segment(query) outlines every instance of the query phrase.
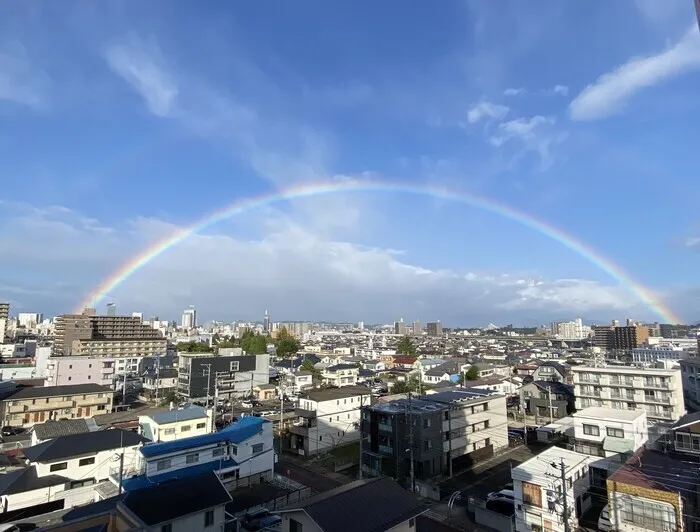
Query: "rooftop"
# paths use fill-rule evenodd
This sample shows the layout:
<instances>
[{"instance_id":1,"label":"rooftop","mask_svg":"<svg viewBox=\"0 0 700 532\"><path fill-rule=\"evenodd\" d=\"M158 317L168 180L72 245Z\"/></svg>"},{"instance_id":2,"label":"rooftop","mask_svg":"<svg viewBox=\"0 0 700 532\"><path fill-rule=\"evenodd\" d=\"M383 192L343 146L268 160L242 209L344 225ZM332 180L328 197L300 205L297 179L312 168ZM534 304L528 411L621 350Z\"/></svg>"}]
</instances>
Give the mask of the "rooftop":
<instances>
[{"instance_id":1,"label":"rooftop","mask_svg":"<svg viewBox=\"0 0 700 532\"><path fill-rule=\"evenodd\" d=\"M120 429L97 430L99 431L61 436L24 449L23 453L30 462L48 462L95 453L107 450L133 446L147 442L147 439L133 432Z\"/></svg>"},{"instance_id":2,"label":"rooftop","mask_svg":"<svg viewBox=\"0 0 700 532\"><path fill-rule=\"evenodd\" d=\"M167 442L146 444L140 448L141 454L146 457L153 457L208 445L213 445L217 443L226 441L234 443L239 443L253 436L262 430L262 426L270 421L253 416L244 416L236 422L231 424L217 432L209 434L197 436Z\"/></svg>"},{"instance_id":3,"label":"rooftop","mask_svg":"<svg viewBox=\"0 0 700 532\"><path fill-rule=\"evenodd\" d=\"M70 480L60 475L50 475L42 477L38 477L35 468L30 467L15 470L4 474L0 474L0 495L8 495L20 493L58 485L63 485Z\"/></svg>"},{"instance_id":4,"label":"rooftop","mask_svg":"<svg viewBox=\"0 0 700 532\"><path fill-rule=\"evenodd\" d=\"M11 398L13 400L48 397L65 396L100 393L108 394L112 395L114 392L110 388L91 383L89 384L83 384L41 387L34 386L32 387L21 387L10 393L5 399Z\"/></svg>"},{"instance_id":5,"label":"rooftop","mask_svg":"<svg viewBox=\"0 0 700 532\"><path fill-rule=\"evenodd\" d=\"M50 420L44 423L34 425L30 430L35 433L39 440L46 440L58 437L84 433L99 430L93 418L88 419L78 419Z\"/></svg>"},{"instance_id":6,"label":"rooftop","mask_svg":"<svg viewBox=\"0 0 700 532\"><path fill-rule=\"evenodd\" d=\"M389 414L398 414L406 412L409 408L412 414L439 412L445 409L445 404L434 402L422 399L398 399L387 402L379 402L369 407L372 410Z\"/></svg>"},{"instance_id":7,"label":"rooftop","mask_svg":"<svg viewBox=\"0 0 700 532\"><path fill-rule=\"evenodd\" d=\"M391 478L381 478L355 481L305 500L296 507L285 509L281 513L303 509L306 514L323 530L337 532L380 532L387 531L408 520L422 514L425 510L415 497L409 493Z\"/></svg>"},{"instance_id":8,"label":"rooftop","mask_svg":"<svg viewBox=\"0 0 700 532\"><path fill-rule=\"evenodd\" d=\"M512 470L514 477L544 477L548 475L559 475L558 469L551 464L559 464L563 458L567 469L575 468L592 459L590 456L581 454L576 452L557 447L550 447L538 455L515 467Z\"/></svg>"},{"instance_id":9,"label":"rooftop","mask_svg":"<svg viewBox=\"0 0 700 532\"><path fill-rule=\"evenodd\" d=\"M573 417L578 418L582 417L593 418L616 421L633 421L645 415L645 411L641 410L628 410L599 407L587 407L573 414Z\"/></svg>"},{"instance_id":10,"label":"rooftop","mask_svg":"<svg viewBox=\"0 0 700 532\"><path fill-rule=\"evenodd\" d=\"M623 465L609 477L609 482L628 484L643 488L675 492L697 486L682 480L688 476L689 470L697 470L700 465L700 458L684 454L682 458L677 458L673 455L664 453L643 447ZM663 476L659 473L663 471Z\"/></svg>"},{"instance_id":11,"label":"rooftop","mask_svg":"<svg viewBox=\"0 0 700 532\"><path fill-rule=\"evenodd\" d=\"M642 368L627 366L613 366L603 367L581 366L572 366L571 369L573 373L581 372L604 373L614 374L629 373L639 376L643 376L647 375L652 376L671 376L676 374L680 371L677 369L670 369L670 370L654 368Z\"/></svg>"},{"instance_id":12,"label":"rooftop","mask_svg":"<svg viewBox=\"0 0 700 532\"><path fill-rule=\"evenodd\" d=\"M475 388L458 388L456 389L443 391L429 395L421 396L421 399L429 401L455 405L478 401L482 401L490 397L497 396L501 396L501 394L490 390L486 390Z\"/></svg>"},{"instance_id":13,"label":"rooftop","mask_svg":"<svg viewBox=\"0 0 700 532\"><path fill-rule=\"evenodd\" d=\"M192 405L188 405L181 409L176 409L152 413L149 415L145 415L142 417L148 417L159 425L191 420L198 419L207 419L207 412L205 408Z\"/></svg>"},{"instance_id":14,"label":"rooftop","mask_svg":"<svg viewBox=\"0 0 700 532\"><path fill-rule=\"evenodd\" d=\"M341 399L363 395L370 395L370 390L364 386L345 386L347 387L334 388L330 388L308 391L301 396L316 402L322 402L332 400Z\"/></svg>"}]
</instances>

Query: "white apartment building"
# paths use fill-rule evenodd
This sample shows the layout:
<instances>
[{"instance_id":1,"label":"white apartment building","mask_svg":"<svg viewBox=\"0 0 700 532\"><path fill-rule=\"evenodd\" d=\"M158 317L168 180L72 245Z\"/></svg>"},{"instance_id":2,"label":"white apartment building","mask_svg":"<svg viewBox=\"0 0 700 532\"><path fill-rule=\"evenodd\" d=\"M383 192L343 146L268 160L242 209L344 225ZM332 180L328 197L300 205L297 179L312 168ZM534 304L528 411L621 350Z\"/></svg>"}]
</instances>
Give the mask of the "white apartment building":
<instances>
[{"instance_id":1,"label":"white apartment building","mask_svg":"<svg viewBox=\"0 0 700 532\"><path fill-rule=\"evenodd\" d=\"M552 334L563 339L583 339L588 337L591 333L591 329L589 326L585 326L581 318L574 319L576 320L565 322L553 322L551 328Z\"/></svg>"},{"instance_id":2,"label":"white apartment building","mask_svg":"<svg viewBox=\"0 0 700 532\"><path fill-rule=\"evenodd\" d=\"M139 427L139 433L153 442L165 442L193 436L197 436L212 433L214 426L214 419L213 410L191 405L185 408L166 411L138 417Z\"/></svg>"},{"instance_id":3,"label":"white apartment building","mask_svg":"<svg viewBox=\"0 0 700 532\"><path fill-rule=\"evenodd\" d=\"M18 313L18 322L19 326L23 327L28 330L32 330L36 328L43 320L43 315L39 313Z\"/></svg>"},{"instance_id":4,"label":"white apartment building","mask_svg":"<svg viewBox=\"0 0 700 532\"><path fill-rule=\"evenodd\" d=\"M633 453L645 444L648 439L647 417L645 410L627 410L597 407L589 407L573 414L574 422L574 451L584 454L601 457L612 457L627 453Z\"/></svg>"},{"instance_id":5,"label":"white apartment building","mask_svg":"<svg viewBox=\"0 0 700 532\"><path fill-rule=\"evenodd\" d=\"M564 499L569 510L568 521L571 530L578 529L578 518L591 507L591 500L587 492L589 487L588 468L592 457L556 447L552 447L512 469L515 512L515 531L520 532L531 532L535 530L545 530L551 532L565 532L564 507ZM565 472L565 485L562 485L562 464Z\"/></svg>"},{"instance_id":6,"label":"white apartment building","mask_svg":"<svg viewBox=\"0 0 700 532\"><path fill-rule=\"evenodd\" d=\"M322 379L324 383L333 386L341 387L348 386L354 386L357 384L357 380L359 373L359 368L353 364L337 364L323 368L322 375Z\"/></svg>"},{"instance_id":7,"label":"white apartment building","mask_svg":"<svg viewBox=\"0 0 700 532\"><path fill-rule=\"evenodd\" d=\"M371 396L369 388L361 386L347 386L340 388L331 388L323 390L314 390L301 395L296 412L300 418L290 428L290 445L292 450L303 456L311 456L331 449L358 441L360 437L359 423L361 407L369 405L371 401Z\"/></svg>"},{"instance_id":8,"label":"white apartment building","mask_svg":"<svg viewBox=\"0 0 700 532\"><path fill-rule=\"evenodd\" d=\"M46 386L54 386L95 383L114 388L116 378L120 376L140 373L144 357L63 356L58 357L50 357L46 363Z\"/></svg>"},{"instance_id":9,"label":"white apartment building","mask_svg":"<svg viewBox=\"0 0 700 532\"><path fill-rule=\"evenodd\" d=\"M681 370L646 369L624 366L596 367L575 366L571 368L574 382L575 406L577 410L593 406L611 408L622 410L633 410L640 409L645 411L650 424L661 423L673 423L686 413L681 374Z\"/></svg>"},{"instance_id":10,"label":"white apartment building","mask_svg":"<svg viewBox=\"0 0 700 532\"><path fill-rule=\"evenodd\" d=\"M691 357L679 361L681 371L682 385L684 398L689 408L695 411L700 411L700 357Z\"/></svg>"}]
</instances>

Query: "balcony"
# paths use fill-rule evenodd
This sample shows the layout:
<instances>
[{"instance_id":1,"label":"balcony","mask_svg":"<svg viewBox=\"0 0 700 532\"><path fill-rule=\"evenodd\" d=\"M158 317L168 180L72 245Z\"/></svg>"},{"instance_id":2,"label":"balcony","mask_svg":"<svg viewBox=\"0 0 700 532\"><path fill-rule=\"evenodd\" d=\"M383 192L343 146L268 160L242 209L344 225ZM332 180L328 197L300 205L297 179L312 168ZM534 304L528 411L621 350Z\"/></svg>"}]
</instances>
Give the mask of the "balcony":
<instances>
[{"instance_id":1,"label":"balcony","mask_svg":"<svg viewBox=\"0 0 700 532\"><path fill-rule=\"evenodd\" d=\"M391 424L389 423L380 423L382 422L378 423L378 428L380 431L393 432L393 428Z\"/></svg>"},{"instance_id":2,"label":"balcony","mask_svg":"<svg viewBox=\"0 0 700 532\"><path fill-rule=\"evenodd\" d=\"M80 399L75 401L75 406L79 407L83 407L97 405L105 405L109 403L109 397L104 397L90 396L85 399Z\"/></svg>"},{"instance_id":3,"label":"balcony","mask_svg":"<svg viewBox=\"0 0 700 532\"><path fill-rule=\"evenodd\" d=\"M135 466L129 466L124 469L123 474L123 479L127 479L136 476L140 476L145 474L145 469ZM119 483L119 467L113 467L109 469L109 478L117 487Z\"/></svg>"},{"instance_id":4,"label":"balcony","mask_svg":"<svg viewBox=\"0 0 700 532\"><path fill-rule=\"evenodd\" d=\"M100 373L103 375L108 374L112 374L115 372L115 368L113 367L103 367L102 369L101 367Z\"/></svg>"},{"instance_id":5,"label":"balcony","mask_svg":"<svg viewBox=\"0 0 700 532\"><path fill-rule=\"evenodd\" d=\"M378 451L380 454L384 454L393 455L394 451L392 447L384 445L378 445Z\"/></svg>"},{"instance_id":6,"label":"balcony","mask_svg":"<svg viewBox=\"0 0 700 532\"><path fill-rule=\"evenodd\" d=\"M316 418L316 411L312 410L308 410L299 408L295 408L295 414L301 417L310 419L315 418Z\"/></svg>"}]
</instances>

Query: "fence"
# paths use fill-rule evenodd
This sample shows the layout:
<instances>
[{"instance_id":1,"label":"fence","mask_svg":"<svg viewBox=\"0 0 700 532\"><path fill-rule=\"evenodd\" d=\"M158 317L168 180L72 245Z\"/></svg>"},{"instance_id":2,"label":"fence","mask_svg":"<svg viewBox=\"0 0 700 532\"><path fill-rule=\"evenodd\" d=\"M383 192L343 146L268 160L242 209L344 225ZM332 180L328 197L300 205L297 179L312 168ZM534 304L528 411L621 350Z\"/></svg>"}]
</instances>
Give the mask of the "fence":
<instances>
[{"instance_id":1,"label":"fence","mask_svg":"<svg viewBox=\"0 0 700 532\"><path fill-rule=\"evenodd\" d=\"M515 514L508 516L501 513L490 510L486 508L486 501L469 496L468 503L468 509L474 513L476 524L480 524L501 532L511 532L515 530Z\"/></svg>"},{"instance_id":2,"label":"fence","mask_svg":"<svg viewBox=\"0 0 700 532\"><path fill-rule=\"evenodd\" d=\"M19 441L4 443L0 444L0 452L4 452L6 451L19 449L31 446L31 440L23 440Z\"/></svg>"}]
</instances>

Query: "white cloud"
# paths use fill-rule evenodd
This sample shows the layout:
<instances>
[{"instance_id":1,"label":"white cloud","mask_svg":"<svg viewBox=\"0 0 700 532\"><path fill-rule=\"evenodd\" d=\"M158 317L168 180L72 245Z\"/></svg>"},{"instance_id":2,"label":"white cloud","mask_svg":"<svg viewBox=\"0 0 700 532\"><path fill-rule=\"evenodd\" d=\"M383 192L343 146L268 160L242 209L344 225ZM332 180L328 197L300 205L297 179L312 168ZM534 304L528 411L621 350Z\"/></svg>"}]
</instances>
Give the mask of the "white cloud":
<instances>
[{"instance_id":1,"label":"white cloud","mask_svg":"<svg viewBox=\"0 0 700 532\"><path fill-rule=\"evenodd\" d=\"M500 319L531 323L543 322L555 315L593 315L608 318L619 311L634 312L636 304L619 288L592 281L543 279L533 275L463 272L431 268L402 261L401 255L392 250L322 238L296 223L295 219L284 217L259 241L219 233L194 236L160 256L108 295L123 312L139 311L174 319L188 304L196 304L205 319L253 319L266 308L272 309L276 319L310 319L388 321L404 314L456 324L477 324ZM0 253L5 258L0 266L0 278L13 271L34 271L35 284L14 292L14 299L24 307L56 312L71 310L96 284L130 256L178 228L167 222L152 218L133 219L106 231L89 229L103 225L72 211L60 212L53 210L28 211L21 219L11 219L13 230L0 236ZM25 253L10 252L26 241L34 242ZM49 300L57 308L43 309Z\"/></svg>"},{"instance_id":2,"label":"white cloud","mask_svg":"<svg viewBox=\"0 0 700 532\"><path fill-rule=\"evenodd\" d=\"M526 89L522 88L508 88L503 91L504 96L514 96L521 95L526 93Z\"/></svg>"},{"instance_id":3,"label":"white cloud","mask_svg":"<svg viewBox=\"0 0 700 532\"><path fill-rule=\"evenodd\" d=\"M684 244L688 247L700 247L700 237L690 237L685 240Z\"/></svg>"},{"instance_id":4,"label":"white cloud","mask_svg":"<svg viewBox=\"0 0 700 532\"><path fill-rule=\"evenodd\" d=\"M540 170L545 170L551 167L554 161L551 149L553 145L563 142L567 137L567 133L556 128L556 118L537 115L532 117L522 117L501 123L495 133L490 137L489 142L495 147L499 148L510 142L515 142L518 150L516 157L518 159L528 152L538 153Z\"/></svg>"},{"instance_id":5,"label":"white cloud","mask_svg":"<svg viewBox=\"0 0 700 532\"><path fill-rule=\"evenodd\" d=\"M622 112L628 100L641 90L660 84L667 80L700 67L700 36L695 25L674 45L658 53L644 57L635 57L611 71L599 77L596 82L585 87L569 106L570 115L573 120L590 121L604 118Z\"/></svg>"},{"instance_id":6,"label":"white cloud","mask_svg":"<svg viewBox=\"0 0 700 532\"><path fill-rule=\"evenodd\" d=\"M118 75L122 77L146 102L151 112L159 117L166 117L171 114L178 92L177 84L167 72L164 65L164 60L157 43L154 38L147 42L142 41L138 36L131 34L121 42L111 44L105 47L104 54L105 59L110 68Z\"/></svg>"},{"instance_id":7,"label":"white cloud","mask_svg":"<svg viewBox=\"0 0 700 532\"><path fill-rule=\"evenodd\" d=\"M567 96L569 92L569 87L565 85L562 85L558 84L554 86L553 91L556 94L564 96Z\"/></svg>"},{"instance_id":8,"label":"white cloud","mask_svg":"<svg viewBox=\"0 0 700 532\"><path fill-rule=\"evenodd\" d=\"M484 119L502 119L509 113L509 107L502 105L493 103L486 101L482 101L473 105L469 110L467 114L467 119L470 124L474 124L479 122Z\"/></svg>"},{"instance_id":9,"label":"white cloud","mask_svg":"<svg viewBox=\"0 0 700 532\"><path fill-rule=\"evenodd\" d=\"M491 144L498 147L513 139L519 139L524 141L528 141L534 139L537 131L541 126L548 124L554 124L554 118L549 118L539 115L528 118L522 117L499 124L498 133L490 139Z\"/></svg>"},{"instance_id":10,"label":"white cloud","mask_svg":"<svg viewBox=\"0 0 700 532\"><path fill-rule=\"evenodd\" d=\"M49 81L46 74L33 68L25 50L21 45L14 43L0 48L0 101L4 100L36 109L41 109L46 107L48 100L47 92Z\"/></svg>"}]
</instances>

